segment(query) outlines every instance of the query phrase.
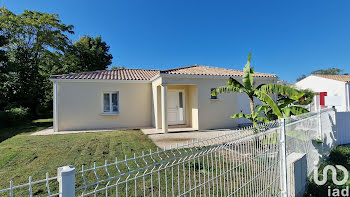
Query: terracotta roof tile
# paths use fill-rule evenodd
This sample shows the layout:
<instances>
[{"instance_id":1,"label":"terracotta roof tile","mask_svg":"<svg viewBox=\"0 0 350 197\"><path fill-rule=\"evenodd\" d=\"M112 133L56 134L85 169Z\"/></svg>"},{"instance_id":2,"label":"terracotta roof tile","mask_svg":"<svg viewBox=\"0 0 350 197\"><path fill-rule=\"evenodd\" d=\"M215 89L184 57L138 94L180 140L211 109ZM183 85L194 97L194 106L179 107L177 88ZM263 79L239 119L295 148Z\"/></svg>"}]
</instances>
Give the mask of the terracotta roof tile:
<instances>
[{"instance_id":1,"label":"terracotta roof tile","mask_svg":"<svg viewBox=\"0 0 350 197\"><path fill-rule=\"evenodd\" d=\"M52 78L55 79L88 79L109 80L149 80L153 77L157 75L160 71L156 70L136 69L117 69L115 70L106 70L87 72L79 73L75 73L59 75L53 75Z\"/></svg>"},{"instance_id":2,"label":"terracotta roof tile","mask_svg":"<svg viewBox=\"0 0 350 197\"><path fill-rule=\"evenodd\" d=\"M104 70L89 72L77 73L58 75L53 75L51 79L88 79L109 80L150 80L158 74L162 73L167 74L175 74L173 75L180 74L198 75L219 76L243 76L243 71L230 69L221 68L204 66L198 65L192 65L194 66L183 67L167 70L158 70L136 69L124 69L108 70ZM258 77L277 77L273 74L257 73L256 71L255 76Z\"/></svg>"},{"instance_id":3,"label":"terracotta roof tile","mask_svg":"<svg viewBox=\"0 0 350 197\"><path fill-rule=\"evenodd\" d=\"M199 75L203 75L222 76L243 76L244 72L239 70L227 69L225 68L211 67L199 65L194 65L192 66L184 67L167 70L161 71L161 73L174 74L184 74ZM255 72L255 77L276 77L276 75L272 74L268 74Z\"/></svg>"},{"instance_id":4,"label":"terracotta roof tile","mask_svg":"<svg viewBox=\"0 0 350 197\"><path fill-rule=\"evenodd\" d=\"M326 75L316 74L312 74L312 76L316 76L329 79L340 81L345 82L350 82L350 75Z\"/></svg>"}]
</instances>

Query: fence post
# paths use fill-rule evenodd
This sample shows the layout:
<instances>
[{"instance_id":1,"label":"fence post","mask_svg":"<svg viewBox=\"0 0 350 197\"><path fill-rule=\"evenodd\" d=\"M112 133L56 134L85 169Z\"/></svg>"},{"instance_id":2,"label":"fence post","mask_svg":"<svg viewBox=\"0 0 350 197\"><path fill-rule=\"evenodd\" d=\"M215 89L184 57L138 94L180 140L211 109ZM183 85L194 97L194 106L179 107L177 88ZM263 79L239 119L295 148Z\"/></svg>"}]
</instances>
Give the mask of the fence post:
<instances>
[{"instance_id":1,"label":"fence post","mask_svg":"<svg viewBox=\"0 0 350 197\"><path fill-rule=\"evenodd\" d=\"M318 112L318 131L319 139L322 140L323 138L322 130L321 115L321 108Z\"/></svg>"},{"instance_id":2,"label":"fence post","mask_svg":"<svg viewBox=\"0 0 350 197\"><path fill-rule=\"evenodd\" d=\"M281 196L283 197L287 197L288 193L287 182L287 164L286 145L286 128L285 119L283 118L279 120L281 121L281 122L280 141L280 174L281 192Z\"/></svg>"},{"instance_id":3,"label":"fence post","mask_svg":"<svg viewBox=\"0 0 350 197\"><path fill-rule=\"evenodd\" d=\"M72 166L65 166L57 168L57 172L58 173L57 177L59 184L59 189L60 197L74 197L75 195L75 175L76 169Z\"/></svg>"}]
</instances>

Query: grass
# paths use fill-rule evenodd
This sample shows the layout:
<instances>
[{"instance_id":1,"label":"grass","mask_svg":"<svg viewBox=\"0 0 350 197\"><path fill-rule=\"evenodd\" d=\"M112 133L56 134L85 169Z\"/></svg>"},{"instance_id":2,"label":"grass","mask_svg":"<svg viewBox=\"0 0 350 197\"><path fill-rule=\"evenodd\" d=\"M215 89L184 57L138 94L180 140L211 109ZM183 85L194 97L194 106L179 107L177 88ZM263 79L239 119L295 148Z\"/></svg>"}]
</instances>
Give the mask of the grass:
<instances>
[{"instance_id":1,"label":"grass","mask_svg":"<svg viewBox=\"0 0 350 197\"><path fill-rule=\"evenodd\" d=\"M328 160L320 165L319 170L319 180L322 180L322 175L323 170L326 165L341 165L345 167L345 168L349 170L350 168L350 147L346 146L339 146L335 148L331 151L331 152ZM340 185L340 186L334 184L332 180L332 174L330 170L329 169L327 176L327 182L323 185L317 185L312 179L308 186L305 196L317 196L321 197L324 196L328 196L328 186L332 189L343 189L350 186L350 177L348 180L344 185ZM339 170L337 170L337 180L342 180L344 176L344 174ZM313 175L309 178L313 178Z\"/></svg>"},{"instance_id":2,"label":"grass","mask_svg":"<svg viewBox=\"0 0 350 197\"><path fill-rule=\"evenodd\" d=\"M26 129L20 126L15 127L23 132L0 143L0 189L9 188L9 180L13 180L15 185L28 183L28 177L32 176L33 181L44 179L47 171L50 177L56 176L58 166L73 165L79 172L83 164L85 169L92 168L95 161L97 166L103 165L105 160L113 163L118 156L119 161L124 159L124 154L131 158L135 152L138 156L142 151L155 150L156 148L152 141L139 130L71 134L43 136L30 136L31 132L41 129L40 124L34 124L42 121L33 121L34 126ZM152 191L157 196L164 196L173 192L179 194L186 190L194 196L204 191L211 192L210 194L225 194L233 184L236 189L242 186L250 177L244 169L249 166L239 166L240 159L231 162L227 162L229 151L222 149L215 149L213 153L200 157L187 158L184 163L180 162L183 158L177 159L178 165L165 169L164 166L170 164L164 163L139 172L139 178L119 185L117 190L114 186L107 191L109 196L116 196L117 191L120 196L132 196L136 190L139 196L152 196ZM270 155L265 154L250 161L248 165L254 165L252 173L258 174L263 168L265 160ZM163 153L137 160L139 164L146 162L151 165L154 161L161 162L160 158L168 158ZM117 164L121 172L128 172L128 168L132 171L137 168L135 161ZM33 194L40 196L47 195L45 183L32 187ZM88 184L96 181L94 171L84 173ZM15 196L28 196L28 187L16 190ZM105 168L96 170L100 180L107 178ZM133 172L130 177L127 173L121 176L120 182L133 178L138 174ZM76 178L76 189L83 185L83 179L80 173ZM232 173L221 172L221 167L236 166ZM58 189L57 181L52 181L49 188L54 194ZM112 176L118 175L117 169L114 165L107 168ZM213 179L204 186L191 191L188 190L209 179ZM170 190L171 185L180 189L180 193ZM140 176L141 174L155 170L152 174L144 177ZM242 189L237 196L247 196ZM96 185L87 188L87 192L92 191ZM105 191L101 191L97 196L105 196ZM227 175L234 176L234 181L230 181ZM104 182L97 187L102 188L108 183ZM169 156L179 153L175 152L168 152ZM0 196L8 196L8 193L0 193ZM16 134L21 132L11 128ZM82 190L77 190L77 194L81 194ZM265 176L269 175L270 171L267 171ZM225 185L226 189L222 188L221 184ZM111 184L118 181L114 179ZM212 188L208 190L209 183ZM271 190L266 193L275 192ZM240 158L239 153L236 158Z\"/></svg>"},{"instance_id":3,"label":"grass","mask_svg":"<svg viewBox=\"0 0 350 197\"><path fill-rule=\"evenodd\" d=\"M32 132L38 131L46 128L52 126L52 119L39 119L37 120L36 120L28 122L20 122L15 126L10 127L6 128L0 128L0 142L1 142L14 136L18 134Z\"/></svg>"},{"instance_id":4,"label":"grass","mask_svg":"<svg viewBox=\"0 0 350 197\"><path fill-rule=\"evenodd\" d=\"M131 156L135 153L140 153L144 150L155 150L156 148L152 141L139 130L116 131L108 132L71 134L42 136L30 136L30 133L44 128L52 124L50 120L41 120L19 126L0 130L2 139L7 139L0 142L0 190L9 187L9 181L13 179L14 185L28 183L28 177L32 175L32 180L44 179L47 171L50 177L56 176L58 167L68 165L72 165L81 171L81 165L86 165L87 168L92 168L95 161L97 165L103 165L105 160L114 161L116 157L124 159L124 155Z\"/></svg>"}]
</instances>

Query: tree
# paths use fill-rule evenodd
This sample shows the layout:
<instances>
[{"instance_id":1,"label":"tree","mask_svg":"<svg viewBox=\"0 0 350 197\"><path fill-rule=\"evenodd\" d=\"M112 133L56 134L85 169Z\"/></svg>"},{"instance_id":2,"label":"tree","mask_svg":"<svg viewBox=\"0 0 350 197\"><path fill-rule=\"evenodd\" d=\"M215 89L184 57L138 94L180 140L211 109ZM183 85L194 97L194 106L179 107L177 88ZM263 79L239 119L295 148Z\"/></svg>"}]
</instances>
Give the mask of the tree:
<instances>
[{"instance_id":1,"label":"tree","mask_svg":"<svg viewBox=\"0 0 350 197\"><path fill-rule=\"evenodd\" d=\"M330 68L326 69L319 69L311 72L311 74L316 74L331 75L339 75L343 73L343 70L338 68Z\"/></svg>"},{"instance_id":2,"label":"tree","mask_svg":"<svg viewBox=\"0 0 350 197\"><path fill-rule=\"evenodd\" d=\"M17 15L8 10L4 6L0 10L0 27L4 36L8 38L9 43L4 46L8 56L8 63L2 67L1 72L4 82L0 84L5 91L7 102L12 105L16 105L30 108L34 113L44 101L45 95L44 93L47 81L47 75L51 75L47 71L46 62L42 61L49 55L55 52L61 53L65 51L70 42L68 35L73 33L73 25L66 25L60 22L58 15L26 10L21 14Z\"/></svg>"},{"instance_id":3,"label":"tree","mask_svg":"<svg viewBox=\"0 0 350 197\"><path fill-rule=\"evenodd\" d=\"M116 66L111 66L110 70L124 69L126 68L123 66L118 66L120 67Z\"/></svg>"},{"instance_id":4,"label":"tree","mask_svg":"<svg viewBox=\"0 0 350 197\"><path fill-rule=\"evenodd\" d=\"M302 75L296 79L297 82L302 80L303 79L307 77L304 73L303 75Z\"/></svg>"},{"instance_id":5,"label":"tree","mask_svg":"<svg viewBox=\"0 0 350 197\"><path fill-rule=\"evenodd\" d=\"M109 47L106 42L102 41L101 35L94 38L89 36L82 36L79 40L75 41L71 47L69 47L63 58L64 66L64 70L71 72L81 72L99 70L105 70L112 62L113 57L109 52Z\"/></svg>"},{"instance_id":6,"label":"tree","mask_svg":"<svg viewBox=\"0 0 350 197\"><path fill-rule=\"evenodd\" d=\"M5 52L4 47L7 43L8 45L8 39L3 35L3 31L0 29L1 34L0 37L0 109L4 107L7 103L6 104L7 97L6 93L6 89L5 85L7 77L3 74L5 68L8 60L8 57L6 51Z\"/></svg>"},{"instance_id":7,"label":"tree","mask_svg":"<svg viewBox=\"0 0 350 197\"><path fill-rule=\"evenodd\" d=\"M5 47L8 43L8 40L6 36L2 34L4 33L3 32L0 28L0 34L1 32L0 37L0 69L5 66L6 62L8 61L8 57L6 52L4 48L4 45Z\"/></svg>"},{"instance_id":8,"label":"tree","mask_svg":"<svg viewBox=\"0 0 350 197\"><path fill-rule=\"evenodd\" d=\"M319 69L311 72L311 74L315 74L330 75L348 75L348 73L344 73L342 69L336 68L329 68L327 69ZM302 75L296 79L297 82L307 77L304 73L303 75Z\"/></svg>"},{"instance_id":9,"label":"tree","mask_svg":"<svg viewBox=\"0 0 350 197\"><path fill-rule=\"evenodd\" d=\"M230 77L227 83L227 85L216 88L212 91L212 95L215 96L218 94L227 93L232 93L236 92L243 93L247 94L250 104L251 114L236 113L231 116L231 118L245 118L251 120L255 126L260 121L265 121L266 117L259 116L260 112L263 110L263 106L258 106L255 112L254 98L257 98L267 105L278 118L285 117L278 106L274 101L268 94L279 94L285 96L294 100L301 98L304 94L304 93L293 88L285 86L278 84L264 84L254 87L254 68L250 67L251 57L251 52L247 59L247 63L243 70L244 73L242 79L243 84Z\"/></svg>"}]
</instances>

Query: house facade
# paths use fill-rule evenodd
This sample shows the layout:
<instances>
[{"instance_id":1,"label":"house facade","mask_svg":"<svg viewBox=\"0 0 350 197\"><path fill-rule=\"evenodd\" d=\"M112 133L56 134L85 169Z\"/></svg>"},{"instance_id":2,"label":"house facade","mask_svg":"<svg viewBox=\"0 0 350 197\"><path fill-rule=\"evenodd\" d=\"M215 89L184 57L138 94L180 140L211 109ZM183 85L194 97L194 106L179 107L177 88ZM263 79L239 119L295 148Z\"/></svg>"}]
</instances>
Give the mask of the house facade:
<instances>
[{"instance_id":1,"label":"house facade","mask_svg":"<svg viewBox=\"0 0 350 197\"><path fill-rule=\"evenodd\" d=\"M339 111L350 111L350 75L311 75L296 83L295 86L302 89L310 89L315 92L320 94L319 95L316 100L317 105L319 104L326 107L329 106L334 106Z\"/></svg>"},{"instance_id":2,"label":"house facade","mask_svg":"<svg viewBox=\"0 0 350 197\"><path fill-rule=\"evenodd\" d=\"M166 133L169 125L179 125L191 128L195 130L204 129L231 128L246 123L246 120L230 119L231 114L240 112L250 113L249 104L246 95L239 93L219 95L215 97L211 96L212 89L226 84L229 77L242 81L243 71L196 65L186 67L164 70L126 69L108 70L52 76L54 87L54 131L79 130L104 129L133 128L151 127L161 130ZM277 76L273 74L255 73L255 85L277 82Z\"/></svg>"}]
</instances>

